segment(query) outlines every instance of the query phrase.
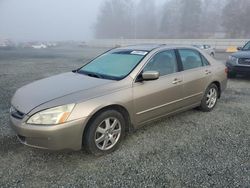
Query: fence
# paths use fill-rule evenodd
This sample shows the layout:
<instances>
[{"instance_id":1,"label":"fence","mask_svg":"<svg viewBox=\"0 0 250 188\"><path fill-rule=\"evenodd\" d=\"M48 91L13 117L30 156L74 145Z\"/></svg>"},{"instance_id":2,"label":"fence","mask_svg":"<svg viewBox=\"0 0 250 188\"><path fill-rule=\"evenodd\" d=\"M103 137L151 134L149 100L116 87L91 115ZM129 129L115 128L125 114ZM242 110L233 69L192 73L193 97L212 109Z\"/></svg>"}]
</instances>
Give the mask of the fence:
<instances>
[{"instance_id":1,"label":"fence","mask_svg":"<svg viewBox=\"0 0 250 188\"><path fill-rule=\"evenodd\" d=\"M138 44L160 44L179 45L186 45L205 44L210 45L216 49L217 50L225 50L229 47L234 47L243 46L250 39L100 39L96 40L88 41L88 45L96 47L109 47L124 46Z\"/></svg>"}]
</instances>

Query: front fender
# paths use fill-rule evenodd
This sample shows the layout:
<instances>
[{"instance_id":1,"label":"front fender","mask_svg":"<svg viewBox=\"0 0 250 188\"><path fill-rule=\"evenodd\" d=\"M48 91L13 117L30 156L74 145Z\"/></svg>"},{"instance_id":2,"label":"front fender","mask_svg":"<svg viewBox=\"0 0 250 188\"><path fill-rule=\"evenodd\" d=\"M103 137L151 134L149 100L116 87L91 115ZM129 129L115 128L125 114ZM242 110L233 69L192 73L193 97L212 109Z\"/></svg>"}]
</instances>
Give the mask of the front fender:
<instances>
[{"instance_id":1,"label":"front fender","mask_svg":"<svg viewBox=\"0 0 250 188\"><path fill-rule=\"evenodd\" d=\"M127 110L129 114L131 121L133 121L133 103L132 92L131 88L127 88L107 95L92 99L86 101L81 103L78 103L75 107L70 116L68 120L74 120L88 117L89 118L95 114L95 113L104 108L113 105L117 105L121 106Z\"/></svg>"}]
</instances>

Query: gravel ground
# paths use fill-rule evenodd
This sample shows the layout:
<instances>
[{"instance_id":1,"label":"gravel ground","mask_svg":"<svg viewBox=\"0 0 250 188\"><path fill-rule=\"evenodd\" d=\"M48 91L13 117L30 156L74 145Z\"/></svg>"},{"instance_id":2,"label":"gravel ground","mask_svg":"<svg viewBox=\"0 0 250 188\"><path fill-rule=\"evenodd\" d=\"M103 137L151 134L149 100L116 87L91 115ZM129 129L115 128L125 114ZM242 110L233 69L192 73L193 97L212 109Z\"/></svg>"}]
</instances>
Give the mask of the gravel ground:
<instances>
[{"instance_id":1,"label":"gravel ground","mask_svg":"<svg viewBox=\"0 0 250 188\"><path fill-rule=\"evenodd\" d=\"M84 151L74 152L51 152L30 148L19 143L9 126L8 119L8 110L11 97L16 89L32 81L62 72L68 71L78 67L92 57L104 51L106 49L80 48L64 49L64 48L49 50L31 50L23 49L7 51L0 51L0 187L57 187L61 186L68 187L250 187L250 78L240 78L229 80L228 88L222 96L216 108L210 113L205 113L195 110L191 110L169 118L162 119L146 126L127 136L118 150L111 154L97 158L89 155ZM227 54L218 54L217 58L225 61Z\"/></svg>"}]
</instances>

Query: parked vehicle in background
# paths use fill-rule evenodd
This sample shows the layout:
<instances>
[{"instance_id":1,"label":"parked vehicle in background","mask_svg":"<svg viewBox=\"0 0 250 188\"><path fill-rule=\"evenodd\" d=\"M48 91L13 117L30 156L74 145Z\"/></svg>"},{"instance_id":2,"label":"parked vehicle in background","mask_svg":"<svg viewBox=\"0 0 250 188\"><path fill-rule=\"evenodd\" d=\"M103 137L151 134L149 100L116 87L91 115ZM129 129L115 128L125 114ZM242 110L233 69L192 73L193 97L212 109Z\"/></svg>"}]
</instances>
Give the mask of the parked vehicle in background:
<instances>
[{"instance_id":1,"label":"parked vehicle in background","mask_svg":"<svg viewBox=\"0 0 250 188\"><path fill-rule=\"evenodd\" d=\"M228 76L232 78L236 76L237 74L250 75L250 41L246 43L244 47L238 47L238 49L239 51L230 55L226 63L226 65L228 68Z\"/></svg>"},{"instance_id":2,"label":"parked vehicle in background","mask_svg":"<svg viewBox=\"0 0 250 188\"><path fill-rule=\"evenodd\" d=\"M36 44L31 46L33 47L31 48L38 49L43 49L47 48L47 45L43 44Z\"/></svg>"},{"instance_id":3,"label":"parked vehicle in background","mask_svg":"<svg viewBox=\"0 0 250 188\"><path fill-rule=\"evenodd\" d=\"M14 48L16 45L14 42L9 39L4 39L0 38L0 49L8 49L6 50Z\"/></svg>"},{"instance_id":4,"label":"parked vehicle in background","mask_svg":"<svg viewBox=\"0 0 250 188\"><path fill-rule=\"evenodd\" d=\"M72 72L65 73L38 81L36 81L17 90L11 101L10 120L12 126L22 143L31 146L46 149L57 150L68 149L79 150L83 146L91 153L98 155L105 154L115 150L127 131L135 129L153 120L197 107L206 112L212 111L227 85L227 73L225 65L218 62L202 51L193 47L181 47L161 45L139 45L113 49L103 54L82 67Z\"/></svg>"},{"instance_id":5,"label":"parked vehicle in background","mask_svg":"<svg viewBox=\"0 0 250 188\"><path fill-rule=\"evenodd\" d=\"M208 54L213 57L215 56L215 49L213 48L209 45L193 45L196 47L204 51Z\"/></svg>"}]
</instances>

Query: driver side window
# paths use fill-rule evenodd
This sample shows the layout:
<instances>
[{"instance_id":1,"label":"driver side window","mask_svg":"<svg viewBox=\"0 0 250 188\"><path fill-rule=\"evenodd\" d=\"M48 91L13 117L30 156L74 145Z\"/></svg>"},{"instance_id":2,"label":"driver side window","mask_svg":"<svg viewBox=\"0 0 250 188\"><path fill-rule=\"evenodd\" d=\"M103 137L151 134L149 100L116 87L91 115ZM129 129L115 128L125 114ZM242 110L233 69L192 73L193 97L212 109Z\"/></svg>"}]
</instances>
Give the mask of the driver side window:
<instances>
[{"instance_id":1,"label":"driver side window","mask_svg":"<svg viewBox=\"0 0 250 188\"><path fill-rule=\"evenodd\" d=\"M174 73L178 71L177 62L174 50L170 50L166 51L160 52L153 57L148 63L144 69L144 73L146 71L157 71L161 74L159 75L162 76Z\"/></svg>"}]
</instances>

